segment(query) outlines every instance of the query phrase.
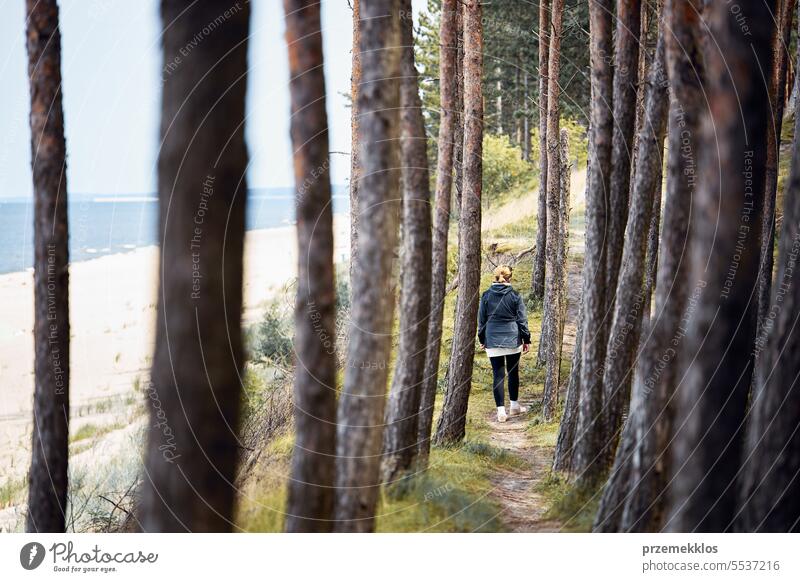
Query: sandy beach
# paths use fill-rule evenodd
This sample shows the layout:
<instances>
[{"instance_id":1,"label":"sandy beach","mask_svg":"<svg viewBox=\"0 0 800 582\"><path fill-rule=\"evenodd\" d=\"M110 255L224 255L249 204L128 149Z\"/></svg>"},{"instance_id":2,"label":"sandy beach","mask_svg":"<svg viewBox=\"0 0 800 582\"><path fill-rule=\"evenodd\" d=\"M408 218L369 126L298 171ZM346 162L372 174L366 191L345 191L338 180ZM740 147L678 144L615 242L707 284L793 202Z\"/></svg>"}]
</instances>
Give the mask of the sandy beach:
<instances>
[{"instance_id":1,"label":"sandy beach","mask_svg":"<svg viewBox=\"0 0 800 582\"><path fill-rule=\"evenodd\" d=\"M125 425L130 423L130 406L139 402L134 386L146 378L153 350L157 295L158 248L154 246L70 264L71 378L72 436L84 425ZM4 467L1 485L24 478L29 464L32 416L34 346L33 341L33 271L0 275L0 301L4 314L0 322L0 466ZM297 270L297 257L295 227L289 226L247 232L245 245L244 324L251 324L258 320L266 304L294 278ZM335 261L339 262L347 258L349 225L346 215L335 219Z\"/></svg>"}]
</instances>

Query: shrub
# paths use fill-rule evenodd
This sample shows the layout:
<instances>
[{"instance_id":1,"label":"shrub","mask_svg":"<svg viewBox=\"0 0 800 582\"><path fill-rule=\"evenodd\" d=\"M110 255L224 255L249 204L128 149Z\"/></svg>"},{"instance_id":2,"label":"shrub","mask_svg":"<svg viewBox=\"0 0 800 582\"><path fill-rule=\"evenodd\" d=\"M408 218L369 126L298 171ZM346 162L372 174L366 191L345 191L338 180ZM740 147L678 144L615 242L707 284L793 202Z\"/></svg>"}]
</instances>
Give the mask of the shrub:
<instances>
[{"instance_id":1,"label":"shrub","mask_svg":"<svg viewBox=\"0 0 800 582\"><path fill-rule=\"evenodd\" d=\"M533 176L533 166L521 159L521 153L519 149L511 144L509 137L504 135L485 134L483 144L483 187L486 197L490 198L515 187Z\"/></svg>"},{"instance_id":2,"label":"shrub","mask_svg":"<svg viewBox=\"0 0 800 582\"><path fill-rule=\"evenodd\" d=\"M278 303L272 302L267 308L261 321L257 326L254 341L253 354L255 359L267 359L277 364L286 364L290 362L293 350L292 337L287 315Z\"/></svg>"}]
</instances>

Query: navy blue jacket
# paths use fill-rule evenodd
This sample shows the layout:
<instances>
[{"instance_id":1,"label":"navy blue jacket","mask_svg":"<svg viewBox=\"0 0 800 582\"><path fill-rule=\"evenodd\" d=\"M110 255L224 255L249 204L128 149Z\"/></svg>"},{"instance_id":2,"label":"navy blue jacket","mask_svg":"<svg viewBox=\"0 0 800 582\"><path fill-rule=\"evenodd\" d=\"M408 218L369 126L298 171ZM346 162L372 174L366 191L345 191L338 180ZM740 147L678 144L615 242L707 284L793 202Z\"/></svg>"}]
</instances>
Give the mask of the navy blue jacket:
<instances>
[{"instance_id":1,"label":"navy blue jacket","mask_svg":"<svg viewBox=\"0 0 800 582\"><path fill-rule=\"evenodd\" d=\"M526 311L524 302L518 292L509 285L495 282L481 297L479 309L478 336L480 343L487 348L515 348L522 344L529 344L531 340L528 327Z\"/></svg>"}]
</instances>

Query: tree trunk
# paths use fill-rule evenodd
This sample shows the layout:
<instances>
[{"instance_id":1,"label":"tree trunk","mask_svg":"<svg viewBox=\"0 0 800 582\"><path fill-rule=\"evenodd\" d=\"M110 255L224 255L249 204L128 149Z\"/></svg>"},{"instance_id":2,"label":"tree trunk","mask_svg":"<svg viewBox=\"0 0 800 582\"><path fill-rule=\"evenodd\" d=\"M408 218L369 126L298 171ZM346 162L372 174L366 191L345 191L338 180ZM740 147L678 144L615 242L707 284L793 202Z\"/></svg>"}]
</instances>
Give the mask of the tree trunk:
<instances>
[{"instance_id":1,"label":"tree trunk","mask_svg":"<svg viewBox=\"0 0 800 582\"><path fill-rule=\"evenodd\" d=\"M579 411L580 391L581 350L583 331L583 305L581 302L576 327L576 337L568 386L565 397L564 410L560 424L554 455L553 471L570 472L572 468Z\"/></svg>"},{"instance_id":2,"label":"tree trunk","mask_svg":"<svg viewBox=\"0 0 800 582\"><path fill-rule=\"evenodd\" d=\"M655 56L654 51L649 48L651 38L654 30L657 38L661 29L660 25L663 13L662 0L659 0L656 7L646 3L642 8L640 35L639 70L639 90L637 96L637 137L644 120L644 97L647 78ZM649 322L658 263L658 249L661 213L662 188L656 188L653 203L653 209L651 222L649 228L646 258L644 289L644 309L642 317L642 332L647 333ZM634 155L638 150L638 143L634 142ZM634 168L638 162L634 157Z\"/></svg>"},{"instance_id":3,"label":"tree trunk","mask_svg":"<svg viewBox=\"0 0 800 582\"><path fill-rule=\"evenodd\" d=\"M530 123L529 100L529 73L527 69L523 72L523 130L522 159L527 162L531 162L531 132Z\"/></svg>"},{"instance_id":4,"label":"tree trunk","mask_svg":"<svg viewBox=\"0 0 800 582\"><path fill-rule=\"evenodd\" d=\"M464 22L463 5L459 0L456 10L456 41L455 82L455 118L453 163L454 171L455 205L453 209L456 216L456 222L460 221L460 217L464 182L463 176L464 130L465 119L464 114Z\"/></svg>"},{"instance_id":5,"label":"tree trunk","mask_svg":"<svg viewBox=\"0 0 800 582\"><path fill-rule=\"evenodd\" d=\"M662 188L656 188L654 195L653 206L651 220L648 230L648 238L646 256L644 286L643 298L644 308L642 316L642 332L647 334L649 328L653 293L655 288L656 276L658 268L659 239L660 235L661 206L662 198Z\"/></svg>"},{"instance_id":6,"label":"tree trunk","mask_svg":"<svg viewBox=\"0 0 800 582\"><path fill-rule=\"evenodd\" d=\"M707 93L711 114L700 135L700 187L693 201L691 232L694 244L690 257L689 284L705 286L686 334L686 352L692 359L678 395L677 426L672 448L674 471L670 489L670 517L666 527L673 531L725 531L731 526L738 500L732 491L740 466L743 425L752 369L757 307L752 295L758 279L761 238L760 214L763 209L769 89L752 80L771 73L770 45L774 28L771 15L774 2L743 3L741 12L734 14L726 4L708 4L703 17L716 48L704 52L708 69ZM739 24L747 21L751 34L744 35Z\"/></svg>"},{"instance_id":7,"label":"tree trunk","mask_svg":"<svg viewBox=\"0 0 800 582\"><path fill-rule=\"evenodd\" d=\"M240 321L242 310L242 273L245 218L247 152L244 135L249 5L244 4L191 52L191 63L177 69L163 86L161 136L158 170L160 213L160 281L155 350L148 393L151 410L146 452L141 525L146 532L230 531L235 497L235 476L244 353ZM187 8L183 3L163 1L161 5L164 62L170 59L195 38L198 31L219 16L217 5L199 2Z\"/></svg>"},{"instance_id":8,"label":"tree trunk","mask_svg":"<svg viewBox=\"0 0 800 582\"><path fill-rule=\"evenodd\" d=\"M547 223L547 172L548 166L547 153L547 121L548 101L547 97L548 83L550 20L549 0L539 0L539 97L538 112L539 116L540 170L537 223L536 246L532 276L532 286L531 296L536 301L542 301L544 297Z\"/></svg>"},{"instance_id":9,"label":"tree trunk","mask_svg":"<svg viewBox=\"0 0 800 582\"><path fill-rule=\"evenodd\" d=\"M285 0L286 34L290 71L290 91L292 99L291 129L294 158L298 247L298 274L294 342L296 358L294 390L295 438L287 503L286 530L290 532L313 532L330 531L332 526L335 476L336 400L335 313L335 294L333 252L333 234L325 80L323 70L323 53L319 3L312 0Z\"/></svg>"},{"instance_id":10,"label":"tree trunk","mask_svg":"<svg viewBox=\"0 0 800 582\"><path fill-rule=\"evenodd\" d=\"M769 307L772 286L774 241L775 237L775 216L781 134L785 100L785 92L788 63L788 52L790 43L795 0L776 0L776 14L778 21L772 43L772 74L769 87L770 95L770 116L767 126L767 140L764 211L762 217L762 253L759 272L758 295L757 342L764 343L763 326ZM760 389L755 382L754 391Z\"/></svg>"},{"instance_id":11,"label":"tree trunk","mask_svg":"<svg viewBox=\"0 0 800 582\"><path fill-rule=\"evenodd\" d=\"M641 0L617 0L617 7L614 61L613 101L614 124L611 166L602 169L610 172L607 257L605 274L607 291L606 304L609 316L613 313L616 289L628 213L631 175L632 151L636 114L639 48L639 35L641 24Z\"/></svg>"},{"instance_id":12,"label":"tree trunk","mask_svg":"<svg viewBox=\"0 0 800 582\"><path fill-rule=\"evenodd\" d=\"M28 513L26 519L26 532L64 533L68 485L69 365L70 334L68 268L68 241L66 155L61 85L61 44L57 0L26 0L28 71L30 91L30 115L32 174L34 201L34 299L35 387L33 408L32 457L29 475Z\"/></svg>"},{"instance_id":13,"label":"tree trunk","mask_svg":"<svg viewBox=\"0 0 800 582\"><path fill-rule=\"evenodd\" d=\"M464 7L464 115L465 119L464 140L464 191L459 232L459 278L455 325L448 374L448 385L434 440L437 445L460 442L464 438L468 403L471 387L477 323L478 298L480 281L481 249L482 138L483 132L482 69L483 62L482 9L479 0L466 0Z\"/></svg>"},{"instance_id":14,"label":"tree trunk","mask_svg":"<svg viewBox=\"0 0 800 582\"><path fill-rule=\"evenodd\" d=\"M567 290L568 268L570 207L571 173L569 135L567 129L560 129L560 173L559 232L559 257L557 291L559 298L559 310L557 322L558 327L556 343L558 352L557 361L558 378L557 387L561 385L561 364L563 348L563 341L568 308L568 295Z\"/></svg>"},{"instance_id":15,"label":"tree trunk","mask_svg":"<svg viewBox=\"0 0 800 582\"><path fill-rule=\"evenodd\" d=\"M627 488L621 521L606 524L604 531L659 531L663 524L670 462L669 448L675 414L675 391L683 376L684 362L682 347L687 323L693 316L695 304L702 288L691 290L683 283L688 277L689 224L697 180L698 137L704 105L703 86L705 75L701 54L704 35L701 31L698 3L679 3L675 0L668 0L664 9L666 27L672 32L666 36L667 61L673 97L670 110L666 200L661 238L654 313L651 328L641 348L636 380L633 390L630 414L620 451L628 450L629 441L636 442L633 453L623 458L631 465L628 479L621 484Z\"/></svg>"},{"instance_id":16,"label":"tree trunk","mask_svg":"<svg viewBox=\"0 0 800 582\"><path fill-rule=\"evenodd\" d=\"M438 382L447 271L447 255L450 207L452 186L454 145L453 138L458 117L456 102L457 18L455 13L460 12L459 0L443 0L440 36L440 125L437 148L436 197L435 201L432 252L432 273L430 297L431 305L428 332L428 342L419 409L418 444L418 467L423 470L427 465L430 449L430 440L434 405Z\"/></svg>"},{"instance_id":17,"label":"tree trunk","mask_svg":"<svg viewBox=\"0 0 800 582\"><path fill-rule=\"evenodd\" d=\"M630 397L630 390L639 343L642 314L646 306L643 288L647 245L653 210L653 201L662 186L662 164L668 105L667 82L664 41L659 38L656 56L646 87L644 124L639 130L637 155L638 165L636 169L625 236L621 267L616 290L616 298L603 375L605 419L604 424L606 428L604 462L608 469L613 462L623 420L624 409Z\"/></svg>"},{"instance_id":18,"label":"tree trunk","mask_svg":"<svg viewBox=\"0 0 800 582\"><path fill-rule=\"evenodd\" d=\"M558 336L559 320L561 312L559 285L559 268L561 261L560 239L562 234L560 220L561 180L561 162L559 136L559 80L561 43L563 12L563 0L552 0L551 31L548 72L547 151L548 170L547 197L547 230L544 310L540 343L542 353L546 362L546 373L542 401L542 409L545 420L550 421L555 413L558 397L559 355Z\"/></svg>"},{"instance_id":19,"label":"tree trunk","mask_svg":"<svg viewBox=\"0 0 800 582\"><path fill-rule=\"evenodd\" d=\"M741 476L742 509L740 529L749 532L796 532L800 530L800 482L797 477L800 472L800 433L797 429L797 422L800 417L800 389L796 383L800 372L800 329L797 322L800 311L800 287L794 282L797 253L800 245L800 148L796 140L793 146L791 171L784 198L783 228L779 244L778 273L770 304L763 325L766 340L758 359L758 393L752 397L751 411L747 433L747 446ZM795 135L800 135L800 117L795 118Z\"/></svg>"},{"instance_id":20,"label":"tree trunk","mask_svg":"<svg viewBox=\"0 0 800 582\"><path fill-rule=\"evenodd\" d=\"M586 207L586 247L583 278L584 330L582 336L579 419L573 469L581 486L589 486L594 474L593 467L604 444L593 425L602 421L602 369L605 359L607 328L604 322L606 305L605 252L607 194L609 190L613 120L611 108L612 98L612 68L608 57L612 50L612 0L592 0L589 5L590 21L590 50L592 94L590 116L590 142Z\"/></svg>"},{"instance_id":21,"label":"tree trunk","mask_svg":"<svg viewBox=\"0 0 800 582\"><path fill-rule=\"evenodd\" d=\"M362 55L362 81L359 86L357 104L360 117L357 144L362 176L359 192L359 249L352 286L355 302L352 307L349 345L344 383L339 406L337 441L336 520L335 531L373 531L379 483L386 386L391 354L391 338L395 299L395 284L392 265L397 239L399 187L399 81L400 71L399 4L397 0L374 0L361 5L362 28L359 49Z\"/></svg>"},{"instance_id":22,"label":"tree trunk","mask_svg":"<svg viewBox=\"0 0 800 582\"><path fill-rule=\"evenodd\" d=\"M412 468L417 455L418 417L425 367L431 299L432 268L431 249L431 215L427 144L417 73L414 62L414 42L411 0L400 0L401 17L401 130L403 201L402 231L403 235L401 290L400 295L400 338L392 384L389 399L384 437L383 480L389 482ZM449 188L451 164L444 171Z\"/></svg>"},{"instance_id":23,"label":"tree trunk","mask_svg":"<svg viewBox=\"0 0 800 582\"><path fill-rule=\"evenodd\" d=\"M358 147L359 118L358 105L358 91L362 76L362 71L360 47L361 29L362 25L360 15L360 0L352 0L352 14L353 29L351 79L351 163L349 196L350 208L350 256L349 260L350 298L349 304L352 308L354 300L353 291L353 283L358 250L359 193L361 174Z\"/></svg>"}]
</instances>

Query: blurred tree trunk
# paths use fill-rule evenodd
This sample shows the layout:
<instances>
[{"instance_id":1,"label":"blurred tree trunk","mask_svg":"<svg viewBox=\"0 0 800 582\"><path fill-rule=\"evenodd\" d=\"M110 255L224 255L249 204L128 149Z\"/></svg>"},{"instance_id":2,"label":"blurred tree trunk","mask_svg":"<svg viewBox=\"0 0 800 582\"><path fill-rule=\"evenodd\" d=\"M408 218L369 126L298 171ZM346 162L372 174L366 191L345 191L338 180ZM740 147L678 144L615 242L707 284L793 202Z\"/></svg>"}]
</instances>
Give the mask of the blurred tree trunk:
<instances>
[{"instance_id":1,"label":"blurred tree trunk","mask_svg":"<svg viewBox=\"0 0 800 582\"><path fill-rule=\"evenodd\" d=\"M563 0L552 0L551 31L548 72L547 143L547 225L544 311L540 343L540 351L546 363L546 374L542 402L542 409L545 420L551 420L555 412L558 399L559 359L560 351L558 343L559 319L561 312L559 285L559 269L561 261L561 249L560 240L562 235L560 215L561 187L561 167L559 118L560 114L558 81L559 77L562 27L563 17Z\"/></svg>"},{"instance_id":2,"label":"blurred tree trunk","mask_svg":"<svg viewBox=\"0 0 800 582\"><path fill-rule=\"evenodd\" d=\"M426 468L429 456L434 404L438 382L447 271L447 253L453 172L454 136L458 115L456 103L457 18L457 14L462 9L457 0L444 0L442 7L440 38L440 125L437 148L436 197L435 201L432 252L431 305L428 332L428 342L419 409L418 446L418 467Z\"/></svg>"},{"instance_id":3,"label":"blurred tree trunk","mask_svg":"<svg viewBox=\"0 0 800 582\"><path fill-rule=\"evenodd\" d=\"M612 0L593 0L589 2L590 24L590 51L592 96L591 100L587 197L586 202L586 245L583 278L583 323L579 410L575 450L573 454L573 470L582 486L589 486L596 473L594 467L603 446L602 434L596 425L602 422L603 389L602 382L602 369L605 359L607 327L604 323L606 311L606 286L605 282L607 211L607 196L609 189L613 125L613 119L611 106L613 73L609 56L612 52Z\"/></svg>"},{"instance_id":4,"label":"blurred tree trunk","mask_svg":"<svg viewBox=\"0 0 800 582\"><path fill-rule=\"evenodd\" d=\"M361 4L361 33L359 50L362 56L362 76L357 97L359 116L357 147L362 176L359 189L359 247L352 284L353 298L345 379L338 410L336 505L334 530L339 531L374 531L375 513L379 484L387 375L390 366L392 329L396 287L393 271L393 260L397 239L400 191L399 152L399 85L400 69L399 2L395 0L372 0Z\"/></svg>"},{"instance_id":5,"label":"blurred tree trunk","mask_svg":"<svg viewBox=\"0 0 800 582\"><path fill-rule=\"evenodd\" d=\"M326 91L323 68L323 51L319 3L314 0L284 0L290 73L290 90L292 101L291 130L294 158L298 247L298 274L294 342L296 358L294 389L295 438L287 505L286 530L290 532L311 532L330 531L332 527L335 475L336 400L335 313L332 204L329 163L328 124L326 110Z\"/></svg>"},{"instance_id":6,"label":"blurred tree trunk","mask_svg":"<svg viewBox=\"0 0 800 582\"><path fill-rule=\"evenodd\" d=\"M547 150L547 121L548 101L547 97L548 83L550 20L549 0L540 0L539 5L539 101L538 105L539 125L540 159L540 177L539 184L536 246L532 276L532 298L536 301L543 301L545 292L545 275L547 223L547 171L548 167Z\"/></svg>"},{"instance_id":7,"label":"blurred tree trunk","mask_svg":"<svg viewBox=\"0 0 800 582\"><path fill-rule=\"evenodd\" d=\"M163 87L160 149L158 167L160 214L160 282L155 351L148 390L151 409L146 452L141 524L145 532L208 531L231 531L236 488L234 484L241 399L241 375L244 363L241 327L242 299L242 266L245 220L247 154L244 131L250 5L244 4L192 51L190 59L169 77ZM219 16L219 8L214 3L161 2L164 62L169 60L196 37L197 31Z\"/></svg>"},{"instance_id":8,"label":"blurred tree trunk","mask_svg":"<svg viewBox=\"0 0 800 582\"><path fill-rule=\"evenodd\" d=\"M708 4L702 17L714 42L713 48L704 51L709 79L705 90L710 106L709 118L700 134L699 189L693 200L691 234L694 243L690 257L689 286L703 286L685 341L686 354L692 356L686 375L679 388L676 418L681 419L671 448L674 470L670 488L670 516L666 526L670 531L722 531L730 529L738 503L733 488L740 469L745 413L752 371L757 309L752 293L757 284L762 241L760 216L763 209L769 100L768 87L752 81L762 75L770 79L772 62L770 47L775 26L771 15L775 1L742 4L742 12L734 14L725 3ZM750 34L744 35L739 23L748 22Z\"/></svg>"},{"instance_id":9,"label":"blurred tree trunk","mask_svg":"<svg viewBox=\"0 0 800 582\"><path fill-rule=\"evenodd\" d=\"M68 452L70 345L66 155L61 85L61 44L57 0L27 0L27 42L29 83L32 174L34 201L34 339L35 346L32 457L29 475L28 512L26 518L26 532L64 533L68 486Z\"/></svg>"},{"instance_id":10,"label":"blurred tree trunk","mask_svg":"<svg viewBox=\"0 0 800 582\"><path fill-rule=\"evenodd\" d=\"M641 0L617 0L617 8L614 59L613 102L614 123L611 166L603 169L610 172L610 182L608 216L608 241L606 261L606 307L610 316L613 312L617 284L629 206L632 159L637 103L637 91L639 64L639 36L641 25Z\"/></svg>"},{"instance_id":11,"label":"blurred tree trunk","mask_svg":"<svg viewBox=\"0 0 800 582\"><path fill-rule=\"evenodd\" d=\"M800 150L795 137L790 174L784 198L783 228L779 242L778 271L771 302L763 324L763 332L766 336L765 345L755 348L760 351L757 370L759 391L752 398L751 410L747 434L747 445L741 477L742 509L740 529L747 532L800 532L800 431L796 428L800 414L800 389L797 382L800 371L800 328L797 323L800 312L800 287L794 282L797 256L800 245ZM795 118L795 136L800 135L800 117Z\"/></svg>"},{"instance_id":12,"label":"blurred tree trunk","mask_svg":"<svg viewBox=\"0 0 800 582\"><path fill-rule=\"evenodd\" d=\"M417 73L414 60L414 39L411 0L399 0L402 17L400 21L402 54L401 61L401 155L403 192L402 211L402 267L400 301L400 339L388 405L384 442L383 480L388 483L413 467L417 454L418 416L426 362L429 319L431 315L432 251L431 213L427 142ZM452 166L450 162L443 172L449 192Z\"/></svg>"},{"instance_id":13,"label":"blurred tree trunk","mask_svg":"<svg viewBox=\"0 0 800 582\"><path fill-rule=\"evenodd\" d=\"M638 137L637 165L624 241L624 246L603 376L607 433L603 463L609 468L613 462L623 420L623 414L630 397L630 390L639 343L642 315L646 306L644 284L646 252L653 211L653 202L662 186L662 166L668 107L668 83L666 70L664 42L660 38L656 55L645 90L645 118Z\"/></svg>"},{"instance_id":14,"label":"blurred tree trunk","mask_svg":"<svg viewBox=\"0 0 800 582\"><path fill-rule=\"evenodd\" d=\"M448 382L441 415L438 422L434 442L438 444L449 444L459 442L464 439L469 394L471 389L476 336L481 257L481 229L482 156L483 121L482 72L483 66L482 7L479 0L466 0L464 7L464 42L465 46L464 65L464 188L459 233L459 259L458 292L455 323L448 374Z\"/></svg>"},{"instance_id":15,"label":"blurred tree trunk","mask_svg":"<svg viewBox=\"0 0 800 582\"><path fill-rule=\"evenodd\" d=\"M762 253L759 272L758 293L757 341L761 344L765 341L763 334L763 325L768 312L771 293L774 262L773 258L775 234L775 218L781 135L785 101L786 81L789 57L788 53L791 40L791 31L796 0L775 0L777 23L772 42L772 74L769 87L770 95L770 116L767 126L767 134L765 196L762 224ZM756 379L754 390L759 390Z\"/></svg>"},{"instance_id":16,"label":"blurred tree trunk","mask_svg":"<svg viewBox=\"0 0 800 582\"><path fill-rule=\"evenodd\" d=\"M352 23L353 28L351 78L351 162L349 200L350 206L350 233L349 284L350 297L349 303L352 308L354 299L353 294L353 282L358 250L359 191L361 176L358 147L359 116L358 107L358 92L362 74L360 46L361 31L360 6L360 0L352 0Z\"/></svg>"}]
</instances>

